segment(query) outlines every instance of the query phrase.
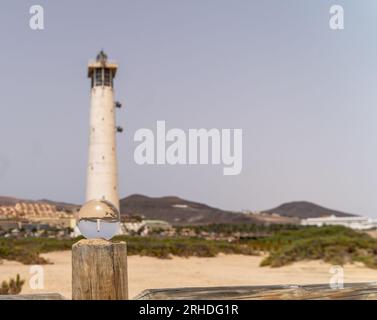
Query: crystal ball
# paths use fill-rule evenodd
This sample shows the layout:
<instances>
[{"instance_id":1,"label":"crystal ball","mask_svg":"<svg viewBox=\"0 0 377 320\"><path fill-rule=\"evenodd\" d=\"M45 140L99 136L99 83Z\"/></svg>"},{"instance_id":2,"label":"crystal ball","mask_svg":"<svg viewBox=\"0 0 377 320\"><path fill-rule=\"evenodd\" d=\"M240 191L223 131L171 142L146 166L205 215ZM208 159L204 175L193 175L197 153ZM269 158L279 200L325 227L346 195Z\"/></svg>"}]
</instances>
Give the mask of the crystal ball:
<instances>
[{"instance_id":1,"label":"crystal ball","mask_svg":"<svg viewBox=\"0 0 377 320\"><path fill-rule=\"evenodd\" d=\"M120 227L120 217L119 210L111 203L107 201L103 200L90 200L82 206L79 212L78 217L78 223L77 225L81 233L85 238L90 239L102 239L109 240L113 237L119 233Z\"/></svg>"}]
</instances>

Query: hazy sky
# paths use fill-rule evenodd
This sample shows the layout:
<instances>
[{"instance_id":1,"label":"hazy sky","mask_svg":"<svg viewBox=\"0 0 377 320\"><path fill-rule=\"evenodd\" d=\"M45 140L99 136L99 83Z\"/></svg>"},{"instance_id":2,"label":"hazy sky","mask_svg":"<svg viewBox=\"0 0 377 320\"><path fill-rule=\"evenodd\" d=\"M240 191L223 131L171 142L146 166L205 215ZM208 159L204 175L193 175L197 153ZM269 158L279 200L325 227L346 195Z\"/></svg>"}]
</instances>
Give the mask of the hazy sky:
<instances>
[{"instance_id":1,"label":"hazy sky","mask_svg":"<svg viewBox=\"0 0 377 320\"><path fill-rule=\"evenodd\" d=\"M288 201L307 200L336 209L377 217L377 2L373 0L356 1L248 0L222 0L46 1L2 0L0 9L1 69L0 140L0 194L33 199L45 198L78 203L84 202L86 174L90 98L89 81L86 77L87 62L102 48L119 64L119 72L115 81L116 96L126 107L117 113L117 121L126 131L117 137L121 196L138 193L154 196L175 195L228 209L267 209ZM140 128L155 128L157 120L165 120L168 128L240 128L244 129L243 170L240 176L223 176L222 166L137 166L133 159L135 131ZM329 28L329 10L332 4L343 4L345 12L345 31L334 31ZM45 10L45 31L32 31L29 26L29 7L35 4L43 5Z\"/></svg>"}]
</instances>

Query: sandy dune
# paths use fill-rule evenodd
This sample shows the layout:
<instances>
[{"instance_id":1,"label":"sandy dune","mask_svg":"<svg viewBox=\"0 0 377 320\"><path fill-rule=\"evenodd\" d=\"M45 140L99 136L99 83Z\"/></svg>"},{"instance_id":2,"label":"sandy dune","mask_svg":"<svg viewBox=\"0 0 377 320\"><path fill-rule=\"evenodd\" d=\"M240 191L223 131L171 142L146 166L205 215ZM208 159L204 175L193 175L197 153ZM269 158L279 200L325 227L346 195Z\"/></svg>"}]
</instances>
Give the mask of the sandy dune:
<instances>
[{"instance_id":1,"label":"sandy dune","mask_svg":"<svg viewBox=\"0 0 377 320\"><path fill-rule=\"evenodd\" d=\"M130 297L133 297L145 289L150 288L213 286L242 285L294 284L328 283L333 275L329 272L331 265L318 261L299 262L292 265L279 268L258 267L262 257L235 255L221 255L215 258L183 258L175 257L170 260L163 260L147 257L132 256L128 258L129 268L129 285ZM19 273L26 281L22 293L31 293L54 292L60 293L67 298L71 298L71 251L55 252L43 255L55 264L44 266L44 290L31 290L29 282L32 275L28 272L30 267L16 262L4 261L0 266L0 281L7 280ZM377 270L369 269L360 264L354 264L344 266L344 282L365 282L377 281Z\"/></svg>"}]
</instances>

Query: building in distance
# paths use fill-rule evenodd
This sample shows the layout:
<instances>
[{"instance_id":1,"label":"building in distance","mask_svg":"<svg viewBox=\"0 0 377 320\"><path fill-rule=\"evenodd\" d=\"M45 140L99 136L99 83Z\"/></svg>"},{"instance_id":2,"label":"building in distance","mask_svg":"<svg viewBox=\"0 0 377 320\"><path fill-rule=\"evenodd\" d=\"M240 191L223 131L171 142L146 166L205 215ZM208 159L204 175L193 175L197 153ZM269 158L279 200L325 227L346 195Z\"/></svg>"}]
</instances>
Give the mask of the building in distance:
<instances>
[{"instance_id":1,"label":"building in distance","mask_svg":"<svg viewBox=\"0 0 377 320\"><path fill-rule=\"evenodd\" d=\"M372 229L377 227L377 220L365 217L337 217L335 215L317 218L309 218L301 220L301 225L306 226L315 226L319 227L326 226L342 226L350 228L356 230L367 230Z\"/></svg>"}]
</instances>

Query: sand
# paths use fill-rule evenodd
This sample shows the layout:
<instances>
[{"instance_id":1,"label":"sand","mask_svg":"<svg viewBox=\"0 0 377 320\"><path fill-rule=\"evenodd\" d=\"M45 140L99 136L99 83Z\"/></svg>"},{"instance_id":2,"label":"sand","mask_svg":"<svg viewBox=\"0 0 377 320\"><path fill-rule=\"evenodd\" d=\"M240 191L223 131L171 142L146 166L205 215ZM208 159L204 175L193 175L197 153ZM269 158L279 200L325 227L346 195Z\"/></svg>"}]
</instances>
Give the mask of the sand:
<instances>
[{"instance_id":1,"label":"sand","mask_svg":"<svg viewBox=\"0 0 377 320\"><path fill-rule=\"evenodd\" d=\"M170 260L164 260L148 257L132 256L128 258L129 270L129 289L130 297L134 297L145 289L158 288L244 285L300 284L328 283L333 275L330 271L331 265L320 261L306 261L279 268L259 267L262 257L254 256L230 255L220 255L214 258L185 258L175 257ZM21 293L39 293L52 292L59 293L67 298L71 298L71 251L46 253L43 256L55 264L49 265L44 265L44 289L31 289L29 282L31 278L30 267L11 261L4 261L0 266L0 281L7 280L11 277L15 277L18 272L26 282ZM344 265L344 282L368 282L377 281L377 270L369 269L359 263Z\"/></svg>"}]
</instances>

